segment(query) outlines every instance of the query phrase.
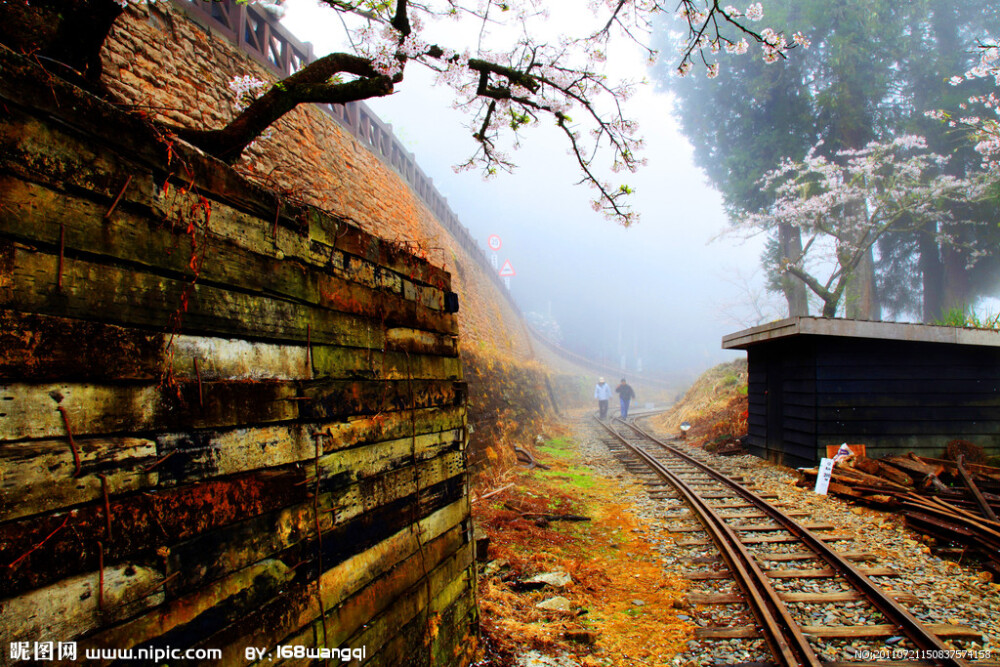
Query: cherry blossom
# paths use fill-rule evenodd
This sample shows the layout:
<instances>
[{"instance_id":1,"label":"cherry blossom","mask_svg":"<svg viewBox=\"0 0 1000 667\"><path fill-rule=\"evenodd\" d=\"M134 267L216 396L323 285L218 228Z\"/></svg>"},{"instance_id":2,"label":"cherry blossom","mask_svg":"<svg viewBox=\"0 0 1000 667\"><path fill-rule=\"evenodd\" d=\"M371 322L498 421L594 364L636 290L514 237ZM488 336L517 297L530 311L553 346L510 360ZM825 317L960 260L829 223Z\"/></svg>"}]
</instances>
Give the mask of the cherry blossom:
<instances>
[{"instance_id":1,"label":"cherry blossom","mask_svg":"<svg viewBox=\"0 0 1000 667\"><path fill-rule=\"evenodd\" d=\"M741 20L756 23L764 19L764 8L761 2L751 3L744 11L732 5L721 7L715 2L707 2L702 6L693 0L682 0L675 16L685 25L687 32L685 44L680 50L681 60L674 70L675 75L685 76L692 72L695 58L701 60L708 75L714 78L720 74L719 63L710 57L723 50L729 54L742 55L749 51L748 37L760 45L762 59L769 64L787 56L791 49L796 47L809 48L810 42L803 33L797 31L790 42L781 32L769 27L756 31Z\"/></svg>"},{"instance_id":2,"label":"cherry blossom","mask_svg":"<svg viewBox=\"0 0 1000 667\"><path fill-rule=\"evenodd\" d=\"M746 18L752 21L759 21L763 19L763 8L761 2L756 2L747 7L745 14Z\"/></svg>"},{"instance_id":3,"label":"cherry blossom","mask_svg":"<svg viewBox=\"0 0 1000 667\"><path fill-rule=\"evenodd\" d=\"M981 109L983 115L966 115L955 117L950 113L941 109L924 112L926 116L948 123L951 127L967 129L972 135L975 149L982 157L982 165L985 170L996 173L1000 170L1000 98L995 91L987 94L970 96L959 108L963 111L975 106ZM995 84L1000 88L1000 41L993 38L986 38L979 43L979 62L961 76L956 75L949 78L949 83L954 86L959 86L968 81L992 78Z\"/></svg>"},{"instance_id":4,"label":"cherry blossom","mask_svg":"<svg viewBox=\"0 0 1000 667\"><path fill-rule=\"evenodd\" d=\"M267 82L251 75L245 75L241 77L234 77L229 81L228 85L235 95L234 107L241 111L247 107L249 103L258 97L260 92L269 85Z\"/></svg>"}]
</instances>

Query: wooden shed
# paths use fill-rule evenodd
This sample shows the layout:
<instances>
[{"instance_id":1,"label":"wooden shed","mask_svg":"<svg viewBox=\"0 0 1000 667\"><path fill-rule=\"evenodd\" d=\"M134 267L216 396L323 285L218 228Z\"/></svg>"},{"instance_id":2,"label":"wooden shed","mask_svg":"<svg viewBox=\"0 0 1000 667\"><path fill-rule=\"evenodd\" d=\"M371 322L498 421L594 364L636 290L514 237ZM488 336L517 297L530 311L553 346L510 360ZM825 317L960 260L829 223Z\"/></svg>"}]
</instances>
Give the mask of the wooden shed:
<instances>
[{"instance_id":1,"label":"wooden shed","mask_svg":"<svg viewBox=\"0 0 1000 667\"><path fill-rule=\"evenodd\" d=\"M812 465L825 455L827 446L848 443L865 443L868 456L877 457L888 453L913 451L921 455L939 456L948 442L958 439L969 441L993 453L1000 452L1000 332L930 325L796 317L745 330L723 337L723 349L747 350L749 374L748 449L757 456L794 467Z\"/></svg>"}]
</instances>

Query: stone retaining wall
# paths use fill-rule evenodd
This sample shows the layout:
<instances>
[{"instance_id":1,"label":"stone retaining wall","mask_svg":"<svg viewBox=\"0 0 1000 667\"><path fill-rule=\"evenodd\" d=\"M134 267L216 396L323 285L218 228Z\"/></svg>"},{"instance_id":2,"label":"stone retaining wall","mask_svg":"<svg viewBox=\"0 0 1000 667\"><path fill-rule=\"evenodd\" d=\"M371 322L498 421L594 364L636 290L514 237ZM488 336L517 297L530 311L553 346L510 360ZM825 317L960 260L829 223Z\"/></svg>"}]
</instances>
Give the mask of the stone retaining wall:
<instances>
[{"instance_id":1,"label":"stone retaining wall","mask_svg":"<svg viewBox=\"0 0 1000 667\"><path fill-rule=\"evenodd\" d=\"M462 296L461 335L467 345L480 343L528 359L532 352L518 314L498 291L494 280L475 259L461 239L454 238L398 175L327 114L310 105L302 105L280 120L250 148L235 168L252 180L353 221L365 231L403 246L453 274L453 288ZM105 77L108 87L122 102L148 113L154 118L186 127L222 127L236 114L235 97L228 84L234 77L248 74L270 82L274 76L213 30L197 25L169 2L148 4L132 3L115 28L105 50Z\"/></svg>"}]
</instances>

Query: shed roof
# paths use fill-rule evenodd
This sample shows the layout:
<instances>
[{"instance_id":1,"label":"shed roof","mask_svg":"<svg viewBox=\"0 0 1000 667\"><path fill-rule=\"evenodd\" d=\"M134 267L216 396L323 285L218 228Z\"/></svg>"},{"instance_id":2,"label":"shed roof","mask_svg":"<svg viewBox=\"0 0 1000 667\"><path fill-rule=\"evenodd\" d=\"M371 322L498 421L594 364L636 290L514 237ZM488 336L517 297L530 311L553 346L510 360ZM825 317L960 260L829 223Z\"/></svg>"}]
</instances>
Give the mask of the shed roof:
<instances>
[{"instance_id":1,"label":"shed roof","mask_svg":"<svg viewBox=\"0 0 1000 667\"><path fill-rule=\"evenodd\" d=\"M751 328L724 336L722 342L722 349L746 349L754 345L773 340L805 335L828 336L938 343L995 347L1000 347L1000 331L908 323L881 322L813 317L794 317Z\"/></svg>"}]
</instances>

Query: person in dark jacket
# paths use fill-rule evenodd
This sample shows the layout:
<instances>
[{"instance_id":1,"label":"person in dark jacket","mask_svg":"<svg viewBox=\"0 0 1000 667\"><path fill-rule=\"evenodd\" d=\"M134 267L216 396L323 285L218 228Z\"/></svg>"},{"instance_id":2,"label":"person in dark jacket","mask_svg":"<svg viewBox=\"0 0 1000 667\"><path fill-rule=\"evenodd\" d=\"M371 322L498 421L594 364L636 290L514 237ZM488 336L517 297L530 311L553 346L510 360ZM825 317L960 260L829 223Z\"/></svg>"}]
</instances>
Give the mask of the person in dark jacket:
<instances>
[{"instance_id":1,"label":"person in dark jacket","mask_svg":"<svg viewBox=\"0 0 1000 667\"><path fill-rule=\"evenodd\" d=\"M625 378L622 378L620 383L615 391L619 396L620 401L621 419L627 419L630 401L635 397L635 393L632 387L628 385Z\"/></svg>"}]
</instances>

